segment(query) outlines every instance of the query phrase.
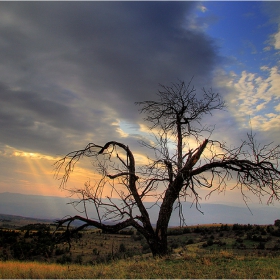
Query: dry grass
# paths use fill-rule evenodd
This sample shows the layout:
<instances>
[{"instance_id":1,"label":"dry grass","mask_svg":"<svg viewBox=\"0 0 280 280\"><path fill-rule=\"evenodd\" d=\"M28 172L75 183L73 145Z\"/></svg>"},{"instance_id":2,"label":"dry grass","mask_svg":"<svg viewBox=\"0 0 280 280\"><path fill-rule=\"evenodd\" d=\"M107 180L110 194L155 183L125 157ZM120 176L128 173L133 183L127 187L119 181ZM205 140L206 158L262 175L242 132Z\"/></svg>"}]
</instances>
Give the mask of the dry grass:
<instances>
[{"instance_id":1,"label":"dry grass","mask_svg":"<svg viewBox=\"0 0 280 280\"><path fill-rule=\"evenodd\" d=\"M65 278L72 279L76 278L83 279L104 279L153 278L161 279L174 278L244 278L280 278L280 269L279 267L280 257L244 257L240 258L239 256L227 251L222 251L214 253L201 255L194 252L190 252L178 260L170 258L160 259L136 260L132 259L126 260L121 260L105 264L89 265L69 265L50 264L35 262L16 262L14 261L0 262L0 278L20 279L52 279Z\"/></svg>"}]
</instances>

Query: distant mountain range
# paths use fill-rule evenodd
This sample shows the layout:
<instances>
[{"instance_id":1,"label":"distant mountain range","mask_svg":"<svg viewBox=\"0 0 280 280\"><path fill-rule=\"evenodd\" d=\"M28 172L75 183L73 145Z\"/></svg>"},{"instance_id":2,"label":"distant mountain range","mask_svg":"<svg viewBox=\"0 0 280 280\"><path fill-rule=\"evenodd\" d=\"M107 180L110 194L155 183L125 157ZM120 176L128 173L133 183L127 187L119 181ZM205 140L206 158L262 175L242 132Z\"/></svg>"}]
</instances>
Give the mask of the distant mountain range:
<instances>
[{"instance_id":1,"label":"distant mountain range","mask_svg":"<svg viewBox=\"0 0 280 280\"><path fill-rule=\"evenodd\" d=\"M0 229L3 228L17 228L25 226L29 224L40 224L44 223L51 224L54 222L51 220L45 219L41 219L31 218L14 215L0 214Z\"/></svg>"},{"instance_id":2,"label":"distant mountain range","mask_svg":"<svg viewBox=\"0 0 280 280\"><path fill-rule=\"evenodd\" d=\"M73 215L77 214L77 213L73 206L68 204L72 200L68 198L57 197L53 196L29 195L14 193L4 192L6 193L0 193L0 213L3 214L17 215L27 217L39 219L48 219L55 220L60 219L67 215Z\"/></svg>"},{"instance_id":3,"label":"distant mountain range","mask_svg":"<svg viewBox=\"0 0 280 280\"><path fill-rule=\"evenodd\" d=\"M235 223L244 224L273 224L276 219L280 219L280 207L263 205L258 205L250 206L250 210L245 206L237 206L218 204L202 203L200 209L204 214L200 212L189 202L183 202L183 212L185 217L185 221L187 225L215 223L231 224ZM68 215L80 214L69 203L74 199L58 197L51 196L29 195L14 193L4 192L6 193L0 193L0 214L17 215L30 218L56 220L64 217ZM170 222L170 226L179 226L178 209L174 209ZM156 206L148 210L152 221L155 224L159 208L160 207ZM89 217L94 218L94 214L89 212ZM147 208L153 204L151 203L146 203Z\"/></svg>"}]
</instances>

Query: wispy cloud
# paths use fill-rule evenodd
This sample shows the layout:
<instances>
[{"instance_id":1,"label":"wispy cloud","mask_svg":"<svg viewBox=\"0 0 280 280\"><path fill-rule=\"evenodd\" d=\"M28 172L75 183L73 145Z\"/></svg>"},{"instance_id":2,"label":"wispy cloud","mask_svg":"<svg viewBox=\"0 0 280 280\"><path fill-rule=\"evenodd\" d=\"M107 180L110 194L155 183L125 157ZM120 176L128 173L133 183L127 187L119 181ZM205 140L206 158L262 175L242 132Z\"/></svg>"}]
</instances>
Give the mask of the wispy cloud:
<instances>
[{"instance_id":1,"label":"wispy cloud","mask_svg":"<svg viewBox=\"0 0 280 280\"><path fill-rule=\"evenodd\" d=\"M207 12L208 8L207 10L207 7L201 4L202 5L198 5L198 7L197 7L200 11L204 13Z\"/></svg>"},{"instance_id":2,"label":"wispy cloud","mask_svg":"<svg viewBox=\"0 0 280 280\"><path fill-rule=\"evenodd\" d=\"M223 76L223 80L216 81L229 93L226 97L229 109L233 116L238 120L240 127L249 128L252 126L254 130L262 131L275 130L279 130L280 125L279 120L280 120L278 112L279 108L280 92L279 94L280 78L280 74L277 66L270 68L263 65L262 70L268 72L266 73L266 78L255 73L250 73L245 71L244 70L240 76L234 73Z\"/></svg>"},{"instance_id":3,"label":"wispy cloud","mask_svg":"<svg viewBox=\"0 0 280 280\"><path fill-rule=\"evenodd\" d=\"M273 35L274 39L274 48L276 49L280 49L280 28L279 26L279 31L275 34Z\"/></svg>"}]
</instances>

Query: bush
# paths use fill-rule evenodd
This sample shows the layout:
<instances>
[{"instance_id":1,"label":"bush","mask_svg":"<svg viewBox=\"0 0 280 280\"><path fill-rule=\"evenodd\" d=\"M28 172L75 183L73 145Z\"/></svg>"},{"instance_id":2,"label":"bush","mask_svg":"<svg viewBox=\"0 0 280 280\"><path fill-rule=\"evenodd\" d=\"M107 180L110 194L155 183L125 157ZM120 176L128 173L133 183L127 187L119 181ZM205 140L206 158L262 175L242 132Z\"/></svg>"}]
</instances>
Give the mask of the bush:
<instances>
[{"instance_id":1,"label":"bush","mask_svg":"<svg viewBox=\"0 0 280 280\"><path fill-rule=\"evenodd\" d=\"M100 252L99 252L97 248L94 248L93 251L94 256L95 255L99 255Z\"/></svg>"},{"instance_id":2,"label":"bush","mask_svg":"<svg viewBox=\"0 0 280 280\"><path fill-rule=\"evenodd\" d=\"M241 243L243 243L243 239L242 238L238 238L237 237L236 242Z\"/></svg>"},{"instance_id":3,"label":"bush","mask_svg":"<svg viewBox=\"0 0 280 280\"><path fill-rule=\"evenodd\" d=\"M60 258L56 260L58 261L55 261L60 264L65 264L73 262L72 261L72 260L71 256L64 255Z\"/></svg>"},{"instance_id":4,"label":"bush","mask_svg":"<svg viewBox=\"0 0 280 280\"><path fill-rule=\"evenodd\" d=\"M65 250L60 248L57 248L55 251L55 255L57 256L61 255L65 253Z\"/></svg>"},{"instance_id":5,"label":"bush","mask_svg":"<svg viewBox=\"0 0 280 280\"><path fill-rule=\"evenodd\" d=\"M202 247L206 248L204 247L212 246L214 243L212 239L208 239L207 242L203 243L202 246Z\"/></svg>"},{"instance_id":6,"label":"bush","mask_svg":"<svg viewBox=\"0 0 280 280\"><path fill-rule=\"evenodd\" d=\"M265 242L268 240L260 235L253 235L251 239L254 241Z\"/></svg>"},{"instance_id":7,"label":"bush","mask_svg":"<svg viewBox=\"0 0 280 280\"><path fill-rule=\"evenodd\" d=\"M264 242L260 242L258 246L257 245L257 249L259 249L264 250L265 248L265 243Z\"/></svg>"},{"instance_id":8,"label":"bush","mask_svg":"<svg viewBox=\"0 0 280 280\"><path fill-rule=\"evenodd\" d=\"M219 241L216 243L220 246L226 246L226 242Z\"/></svg>"},{"instance_id":9,"label":"bush","mask_svg":"<svg viewBox=\"0 0 280 280\"><path fill-rule=\"evenodd\" d=\"M183 233L183 229L181 228L170 228L169 230L168 228L167 235L171 236L174 235L182 235Z\"/></svg>"},{"instance_id":10,"label":"bush","mask_svg":"<svg viewBox=\"0 0 280 280\"><path fill-rule=\"evenodd\" d=\"M119 247L119 252L122 253L126 252L127 250L124 243L121 243Z\"/></svg>"},{"instance_id":11,"label":"bush","mask_svg":"<svg viewBox=\"0 0 280 280\"><path fill-rule=\"evenodd\" d=\"M83 260L83 259L82 255L77 255L75 262L75 263L80 264L82 264Z\"/></svg>"},{"instance_id":12,"label":"bush","mask_svg":"<svg viewBox=\"0 0 280 280\"><path fill-rule=\"evenodd\" d=\"M136 241L140 241L144 239L143 235L132 235L133 240Z\"/></svg>"},{"instance_id":13,"label":"bush","mask_svg":"<svg viewBox=\"0 0 280 280\"><path fill-rule=\"evenodd\" d=\"M280 237L280 228L276 229L278 230L271 230L270 234L271 232L271 235L278 237Z\"/></svg>"},{"instance_id":14,"label":"bush","mask_svg":"<svg viewBox=\"0 0 280 280\"><path fill-rule=\"evenodd\" d=\"M142 248L142 253L146 254L144 253L150 253L151 252L150 248L148 244L144 244Z\"/></svg>"},{"instance_id":15,"label":"bush","mask_svg":"<svg viewBox=\"0 0 280 280\"><path fill-rule=\"evenodd\" d=\"M274 226L275 226L279 227L280 225L280 219L278 219L274 221Z\"/></svg>"},{"instance_id":16,"label":"bush","mask_svg":"<svg viewBox=\"0 0 280 280\"><path fill-rule=\"evenodd\" d=\"M175 241L170 244L171 249L175 249L179 247L179 243Z\"/></svg>"},{"instance_id":17,"label":"bush","mask_svg":"<svg viewBox=\"0 0 280 280\"><path fill-rule=\"evenodd\" d=\"M29 238L30 237L30 233L29 230L27 230L24 235L24 238Z\"/></svg>"},{"instance_id":18,"label":"bush","mask_svg":"<svg viewBox=\"0 0 280 280\"><path fill-rule=\"evenodd\" d=\"M252 229L253 227L253 226L249 224L247 225L234 224L232 228L234 231L239 230L247 231Z\"/></svg>"},{"instance_id":19,"label":"bush","mask_svg":"<svg viewBox=\"0 0 280 280\"><path fill-rule=\"evenodd\" d=\"M190 233L191 233L191 229L188 227L184 227L183 230L183 234Z\"/></svg>"},{"instance_id":20,"label":"bush","mask_svg":"<svg viewBox=\"0 0 280 280\"><path fill-rule=\"evenodd\" d=\"M186 243L187 245L192 244L194 244L194 240L193 239L189 239Z\"/></svg>"},{"instance_id":21,"label":"bush","mask_svg":"<svg viewBox=\"0 0 280 280\"><path fill-rule=\"evenodd\" d=\"M214 244L213 239L208 239L207 242L207 246L212 246Z\"/></svg>"},{"instance_id":22,"label":"bush","mask_svg":"<svg viewBox=\"0 0 280 280\"><path fill-rule=\"evenodd\" d=\"M144 239L144 237L138 230L135 235L132 235L133 240L136 241L140 241Z\"/></svg>"},{"instance_id":23,"label":"bush","mask_svg":"<svg viewBox=\"0 0 280 280\"><path fill-rule=\"evenodd\" d=\"M230 229L230 228L227 224L223 225L223 223L220 227L220 231L229 231Z\"/></svg>"},{"instance_id":24,"label":"bush","mask_svg":"<svg viewBox=\"0 0 280 280\"><path fill-rule=\"evenodd\" d=\"M235 243L231 246L234 248L241 249L246 249L246 245L243 243Z\"/></svg>"},{"instance_id":25,"label":"bush","mask_svg":"<svg viewBox=\"0 0 280 280\"><path fill-rule=\"evenodd\" d=\"M124 235L133 235L134 234L134 230L132 229L125 229L127 230L123 230L119 231L119 234Z\"/></svg>"},{"instance_id":26,"label":"bush","mask_svg":"<svg viewBox=\"0 0 280 280\"><path fill-rule=\"evenodd\" d=\"M196 233L200 233L204 230L202 228L197 226L198 227L194 228L193 232Z\"/></svg>"}]
</instances>

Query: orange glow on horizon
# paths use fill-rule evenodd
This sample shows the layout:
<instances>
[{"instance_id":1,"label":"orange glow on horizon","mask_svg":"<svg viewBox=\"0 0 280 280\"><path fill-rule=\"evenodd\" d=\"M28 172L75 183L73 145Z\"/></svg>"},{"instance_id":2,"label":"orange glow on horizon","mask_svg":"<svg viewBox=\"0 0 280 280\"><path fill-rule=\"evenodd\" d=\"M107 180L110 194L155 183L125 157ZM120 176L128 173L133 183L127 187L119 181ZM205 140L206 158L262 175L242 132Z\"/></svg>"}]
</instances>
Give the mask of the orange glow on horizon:
<instances>
[{"instance_id":1,"label":"orange glow on horizon","mask_svg":"<svg viewBox=\"0 0 280 280\"><path fill-rule=\"evenodd\" d=\"M24 194L28 194L49 196L70 197L71 192L66 191L79 188L80 189L84 188L85 183L90 180L92 189L96 188L94 184L101 180L101 175L94 172L94 170L89 161L83 160L76 165L74 171L70 176L66 186L65 190L60 188L61 180L57 180L64 174L61 172L59 178L55 178L54 164L58 158L37 153L33 153L15 150L14 150L4 157L6 157L6 161L10 160L13 167L13 172L7 175L0 184L1 192L16 192ZM114 198L119 198L116 192L112 193L110 185L106 185L103 190L103 197L108 196ZM207 201L224 200L224 191L221 196L216 193L211 195L211 198L207 197ZM136 163L145 164L146 157L141 154L135 154ZM203 201L205 200L205 196L209 193L209 190L201 190L200 193ZM226 191L229 195L226 197L238 195L238 189L232 191ZM154 196L147 196L143 201L150 202L156 201ZM164 187L159 187L155 194L164 192ZM126 194L127 191L124 186L119 185L116 190L121 191L123 187ZM229 182L227 188L229 190L233 182ZM186 200L192 201L191 197ZM138 193L142 193L140 189Z\"/></svg>"}]
</instances>

